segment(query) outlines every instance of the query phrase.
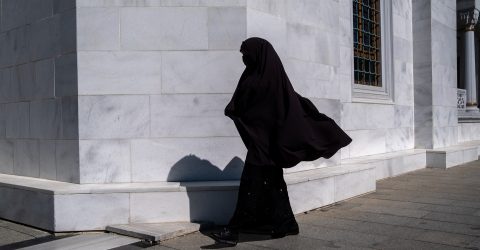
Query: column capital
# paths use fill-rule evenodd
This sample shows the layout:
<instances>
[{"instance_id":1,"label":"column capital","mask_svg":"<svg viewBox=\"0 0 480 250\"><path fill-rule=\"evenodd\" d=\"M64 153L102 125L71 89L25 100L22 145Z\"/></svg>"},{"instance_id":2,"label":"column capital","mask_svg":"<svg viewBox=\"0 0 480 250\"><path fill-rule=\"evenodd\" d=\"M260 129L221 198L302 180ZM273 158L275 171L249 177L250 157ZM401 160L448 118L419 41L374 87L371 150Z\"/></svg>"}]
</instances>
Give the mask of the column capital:
<instances>
[{"instance_id":1,"label":"column capital","mask_svg":"<svg viewBox=\"0 0 480 250\"><path fill-rule=\"evenodd\" d=\"M467 9L458 11L458 26L465 30L466 31L474 31L475 26L478 22L479 16L479 10L475 8L470 8L472 9Z\"/></svg>"}]
</instances>

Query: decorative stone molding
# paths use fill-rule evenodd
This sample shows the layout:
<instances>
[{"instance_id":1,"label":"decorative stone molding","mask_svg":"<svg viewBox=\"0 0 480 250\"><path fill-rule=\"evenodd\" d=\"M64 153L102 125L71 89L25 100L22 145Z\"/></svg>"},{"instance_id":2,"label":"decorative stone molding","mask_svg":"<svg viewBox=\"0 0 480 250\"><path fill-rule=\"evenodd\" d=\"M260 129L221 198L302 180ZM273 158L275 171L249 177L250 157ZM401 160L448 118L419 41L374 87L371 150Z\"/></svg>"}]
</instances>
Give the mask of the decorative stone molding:
<instances>
[{"instance_id":1,"label":"decorative stone molding","mask_svg":"<svg viewBox=\"0 0 480 250\"><path fill-rule=\"evenodd\" d=\"M466 31L474 31L475 27L475 26L478 22L479 14L479 10L475 8L472 9L464 10L458 12L458 24L460 28L460 29L464 29Z\"/></svg>"},{"instance_id":2,"label":"decorative stone molding","mask_svg":"<svg viewBox=\"0 0 480 250\"><path fill-rule=\"evenodd\" d=\"M466 109L466 90L464 89L457 89L457 109L460 111L465 111Z\"/></svg>"}]
</instances>

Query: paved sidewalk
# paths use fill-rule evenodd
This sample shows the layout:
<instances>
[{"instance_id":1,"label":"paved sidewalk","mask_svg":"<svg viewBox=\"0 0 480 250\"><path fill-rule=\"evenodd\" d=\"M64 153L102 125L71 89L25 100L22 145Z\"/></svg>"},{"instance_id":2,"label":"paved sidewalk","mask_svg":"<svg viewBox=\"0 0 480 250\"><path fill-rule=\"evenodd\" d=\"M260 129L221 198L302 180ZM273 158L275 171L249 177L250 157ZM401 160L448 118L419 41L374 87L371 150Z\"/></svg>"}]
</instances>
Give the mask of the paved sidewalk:
<instances>
[{"instance_id":1,"label":"paved sidewalk","mask_svg":"<svg viewBox=\"0 0 480 250\"><path fill-rule=\"evenodd\" d=\"M300 226L300 235L271 240L264 236L242 234L236 249L425 249L480 249L480 160L444 170L440 169L423 169L399 176L382 180L377 182L377 191L296 216ZM212 249L223 248L201 232L191 234L162 242L158 245L149 247L138 243L114 249ZM29 231L33 229L6 222L0 222L0 245L17 244L40 237L45 237L45 233Z\"/></svg>"}]
</instances>

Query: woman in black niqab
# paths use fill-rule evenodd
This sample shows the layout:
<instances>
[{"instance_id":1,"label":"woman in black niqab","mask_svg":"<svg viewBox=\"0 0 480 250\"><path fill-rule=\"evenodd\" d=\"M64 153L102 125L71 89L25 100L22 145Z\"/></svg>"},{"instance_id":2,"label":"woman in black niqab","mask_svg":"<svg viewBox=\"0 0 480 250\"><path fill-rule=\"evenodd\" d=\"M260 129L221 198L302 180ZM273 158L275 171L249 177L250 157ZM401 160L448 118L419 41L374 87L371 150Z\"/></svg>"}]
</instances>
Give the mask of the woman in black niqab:
<instances>
[{"instance_id":1,"label":"woman in black niqab","mask_svg":"<svg viewBox=\"0 0 480 250\"><path fill-rule=\"evenodd\" d=\"M246 68L241 76L232 98L225 109L225 115L232 119L242 139L248 150L241 178L237 204L234 214L222 232L213 234L213 238L221 242L229 244L236 244L239 230L248 230L262 227L268 228L273 238L283 237L288 234L298 234L298 225L295 220L289 201L286 183L283 178L283 168L293 167L301 161L311 161L321 157L330 158L341 148L349 144L352 140L332 119L318 111L311 101L295 92L290 82L279 57L269 42L261 38L254 37L243 41L240 50Z\"/></svg>"}]
</instances>

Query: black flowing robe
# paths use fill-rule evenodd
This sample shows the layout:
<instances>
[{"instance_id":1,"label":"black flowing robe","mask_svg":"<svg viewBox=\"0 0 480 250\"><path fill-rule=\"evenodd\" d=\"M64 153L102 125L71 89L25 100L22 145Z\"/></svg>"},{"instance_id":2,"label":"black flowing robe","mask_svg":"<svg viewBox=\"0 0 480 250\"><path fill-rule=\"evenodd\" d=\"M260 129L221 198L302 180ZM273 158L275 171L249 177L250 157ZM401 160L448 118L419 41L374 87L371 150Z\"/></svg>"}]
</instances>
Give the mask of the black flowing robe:
<instances>
[{"instance_id":1,"label":"black flowing robe","mask_svg":"<svg viewBox=\"0 0 480 250\"><path fill-rule=\"evenodd\" d=\"M242 58L246 66L231 100L225 108L225 115L231 118L248 150L246 162L256 165L275 165L285 168L293 167L301 161L312 161L321 157L330 158L341 148L347 146L352 140L331 118L319 112L311 101L295 92L290 82L279 57L270 43L262 38L253 37L244 41L241 46Z\"/></svg>"}]
</instances>

